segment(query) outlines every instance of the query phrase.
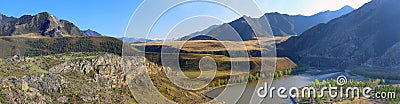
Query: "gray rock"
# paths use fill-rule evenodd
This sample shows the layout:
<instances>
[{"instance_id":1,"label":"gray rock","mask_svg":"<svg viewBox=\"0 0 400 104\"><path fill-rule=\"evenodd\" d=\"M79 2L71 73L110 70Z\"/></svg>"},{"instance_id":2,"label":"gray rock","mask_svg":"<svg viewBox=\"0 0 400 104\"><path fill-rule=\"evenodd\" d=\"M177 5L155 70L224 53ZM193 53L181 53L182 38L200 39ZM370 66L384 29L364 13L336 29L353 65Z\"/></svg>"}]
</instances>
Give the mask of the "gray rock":
<instances>
[{"instance_id":1,"label":"gray rock","mask_svg":"<svg viewBox=\"0 0 400 104\"><path fill-rule=\"evenodd\" d=\"M2 90L1 88L0 93L1 94L5 97L5 99L9 101L9 103L16 104L44 104L51 103L52 101L51 97L42 94L37 90L33 88L31 88L27 85L26 84L27 82L15 77L6 77L8 78L0 79L0 86L2 86Z\"/></svg>"},{"instance_id":2,"label":"gray rock","mask_svg":"<svg viewBox=\"0 0 400 104\"><path fill-rule=\"evenodd\" d=\"M87 76L93 78L94 81L101 84L102 85L110 87L119 87L127 85L128 84L124 81L126 80L126 76L133 76L137 74L138 68L144 66L144 62L145 62L143 57L129 57L123 58L119 56L111 54L107 54L99 56L98 56L94 58L81 58L65 63L59 65L51 68L50 69L49 71L53 73L65 73L72 72L76 71L82 73Z\"/></svg>"},{"instance_id":3,"label":"gray rock","mask_svg":"<svg viewBox=\"0 0 400 104\"><path fill-rule=\"evenodd\" d=\"M59 75L55 74L28 74L30 75L23 76L21 79L26 82L27 82L28 86L32 87L41 91L43 91L47 93L57 92L58 93L62 93L62 89L64 89L72 86L73 85L69 82L63 77Z\"/></svg>"}]
</instances>

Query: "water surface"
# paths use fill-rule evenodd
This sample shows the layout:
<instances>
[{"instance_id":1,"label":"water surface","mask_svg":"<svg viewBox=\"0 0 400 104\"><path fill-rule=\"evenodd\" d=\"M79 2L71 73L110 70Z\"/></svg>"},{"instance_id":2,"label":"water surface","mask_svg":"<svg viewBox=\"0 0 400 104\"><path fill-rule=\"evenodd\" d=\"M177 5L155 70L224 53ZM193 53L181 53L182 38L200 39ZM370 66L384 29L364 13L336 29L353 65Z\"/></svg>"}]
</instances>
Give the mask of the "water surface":
<instances>
[{"instance_id":1,"label":"water surface","mask_svg":"<svg viewBox=\"0 0 400 104\"><path fill-rule=\"evenodd\" d=\"M285 87L288 91L291 87L296 87L298 88L306 86L311 82L317 79L321 80L328 79L336 78L341 73L337 72L339 73L333 73L320 75L316 76L312 76L308 74L301 74L297 75L285 76L281 78L276 79L272 82L272 86L277 88L281 87ZM246 104L250 102L251 98L253 98L253 100L262 98L258 97L257 93L254 93L255 89L265 85L263 83L267 81L261 81L260 85L258 87L257 85L257 81L253 81L255 82L250 82L246 84L240 84L228 86L229 88L234 90L228 90L231 91L238 91L236 92L230 92L228 93L236 94L241 92L241 88L246 87L244 92L240 99L239 99L237 103L240 104ZM273 96L271 99L268 94L267 97L263 99L262 103L273 104L284 104L291 103L291 102L289 98L283 99L278 97L276 93L276 91L274 91ZM214 98L220 94L226 87L222 87L213 90L205 94L208 96ZM236 99L224 98L222 99L218 99L230 104L235 103Z\"/></svg>"}]
</instances>

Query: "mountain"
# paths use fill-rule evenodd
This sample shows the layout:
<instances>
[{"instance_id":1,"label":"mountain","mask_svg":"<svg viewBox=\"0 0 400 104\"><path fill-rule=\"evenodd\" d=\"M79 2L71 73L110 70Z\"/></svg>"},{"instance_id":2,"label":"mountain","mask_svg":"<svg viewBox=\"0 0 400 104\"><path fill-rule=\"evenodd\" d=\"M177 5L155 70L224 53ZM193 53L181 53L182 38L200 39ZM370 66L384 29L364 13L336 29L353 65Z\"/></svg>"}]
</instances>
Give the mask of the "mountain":
<instances>
[{"instance_id":1,"label":"mountain","mask_svg":"<svg viewBox=\"0 0 400 104\"><path fill-rule=\"evenodd\" d=\"M119 39L125 42L131 43L140 42L159 42L163 40L156 40L150 39L140 38L126 37L123 37L119 38Z\"/></svg>"},{"instance_id":2,"label":"mountain","mask_svg":"<svg viewBox=\"0 0 400 104\"><path fill-rule=\"evenodd\" d=\"M214 25L202 31L196 32L189 35L181 38L180 40L187 40L191 38L198 39L209 39L203 35L210 36L215 38L219 38L219 40L234 40L231 35L236 33L232 30L236 30L239 36L244 40L251 40L256 39L253 32L264 34L268 34L269 27L266 27L266 24L269 23L271 27L274 36L288 36L297 35L302 33L306 30L318 24L328 22L328 21L341 16L355 10L349 6L345 6L337 11L329 11L321 12L317 14L311 16L295 15L291 15L276 13L267 13L262 17L265 17L269 20L267 21L263 18L253 18L246 16L240 18L229 23L225 23L221 25ZM254 24L254 29L250 28L250 24ZM197 38L198 35L202 35L201 38Z\"/></svg>"},{"instance_id":3,"label":"mountain","mask_svg":"<svg viewBox=\"0 0 400 104\"><path fill-rule=\"evenodd\" d=\"M220 26L221 25L214 25L210 26L207 28L201 31L199 31L192 33L188 35L183 38L181 38L181 39L185 40L185 38L194 37L200 35L209 33L210 31Z\"/></svg>"},{"instance_id":4,"label":"mountain","mask_svg":"<svg viewBox=\"0 0 400 104\"><path fill-rule=\"evenodd\" d=\"M300 34L314 26L321 23L326 23L331 20L339 17L349 13L355 10L351 7L347 5L336 11L329 11L321 12L311 16L305 16L301 15L291 16L293 19L295 27L294 26L294 31L298 34Z\"/></svg>"},{"instance_id":5,"label":"mountain","mask_svg":"<svg viewBox=\"0 0 400 104\"><path fill-rule=\"evenodd\" d=\"M87 36L103 36L101 34L95 31L89 29L84 31L83 31L86 37Z\"/></svg>"},{"instance_id":6,"label":"mountain","mask_svg":"<svg viewBox=\"0 0 400 104\"><path fill-rule=\"evenodd\" d=\"M43 12L38 14L31 16L33 15L26 15L22 16L19 18L12 17L8 17L2 14L0 19L1 23L0 32L0 36L15 36L19 35L40 36L58 37L67 36L84 36L84 33L76 26L72 23L68 21L64 20L60 20L58 19L54 16L46 12Z\"/></svg>"},{"instance_id":7,"label":"mountain","mask_svg":"<svg viewBox=\"0 0 400 104\"><path fill-rule=\"evenodd\" d=\"M229 23L225 23L221 25L214 25L210 27L205 30L198 32L196 32L200 34L192 34L181 38L178 40L187 40L192 39L190 40L196 39L194 40L209 39L214 40L215 38L219 40L242 41L240 40L253 40L256 38L255 33L266 35L264 34L271 34L266 30L268 30L266 26L267 25L262 25L268 23L268 21L264 19L254 18L252 18L248 16L244 16L240 18ZM231 35L233 34L237 34L241 37L239 38ZM252 25L256 28L251 29L250 25ZM210 36L212 37L207 37Z\"/></svg>"},{"instance_id":8,"label":"mountain","mask_svg":"<svg viewBox=\"0 0 400 104\"><path fill-rule=\"evenodd\" d=\"M278 46L278 56L289 56L293 60L299 63L320 67L325 67L348 68L363 66L366 67L374 67L396 69L400 69L400 42L400 21L397 19L400 18L400 11L399 2L395 0L373 0L360 8L348 14L330 21L325 24L320 24L306 31L299 36L292 37Z\"/></svg>"}]
</instances>

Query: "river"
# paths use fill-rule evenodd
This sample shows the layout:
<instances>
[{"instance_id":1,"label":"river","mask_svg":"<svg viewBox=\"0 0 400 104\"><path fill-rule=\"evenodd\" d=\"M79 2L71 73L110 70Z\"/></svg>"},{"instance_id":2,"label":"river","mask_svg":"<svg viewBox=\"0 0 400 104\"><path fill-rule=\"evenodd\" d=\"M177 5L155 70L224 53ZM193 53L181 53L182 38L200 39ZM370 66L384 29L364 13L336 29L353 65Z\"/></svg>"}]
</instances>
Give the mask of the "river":
<instances>
[{"instance_id":1,"label":"river","mask_svg":"<svg viewBox=\"0 0 400 104\"><path fill-rule=\"evenodd\" d=\"M246 84L243 84L231 85L227 87L231 90L228 91L242 91L241 89L245 86L245 90L240 98L236 103L241 104L246 104L250 102L250 100L254 100L253 98L261 100L263 104L283 104L294 103L288 98L278 98L278 97L275 90L272 98L268 97L269 95L266 98L262 99L258 97L257 93L254 93L255 89L260 87L263 86L265 81L261 81L259 82L263 83L258 86L257 85L257 81L253 81L255 82L250 82ZM338 76L342 74L344 74L340 72L336 72L336 73L325 74L321 75L313 76L309 74L302 74L286 76L276 79L272 82L272 86L277 88L282 87L284 87L289 90L292 87L296 87L298 88L306 86L311 82L315 80L316 79L322 80L327 79L334 79ZM226 87L222 87L210 91L206 93L206 96L213 98L217 97ZM236 100L234 98L224 97L225 98L217 99L218 100L219 100L229 104L235 103ZM233 93L241 93L239 92L230 92ZM288 96L288 91L286 91L286 92ZM255 102L258 103L260 102Z\"/></svg>"}]
</instances>

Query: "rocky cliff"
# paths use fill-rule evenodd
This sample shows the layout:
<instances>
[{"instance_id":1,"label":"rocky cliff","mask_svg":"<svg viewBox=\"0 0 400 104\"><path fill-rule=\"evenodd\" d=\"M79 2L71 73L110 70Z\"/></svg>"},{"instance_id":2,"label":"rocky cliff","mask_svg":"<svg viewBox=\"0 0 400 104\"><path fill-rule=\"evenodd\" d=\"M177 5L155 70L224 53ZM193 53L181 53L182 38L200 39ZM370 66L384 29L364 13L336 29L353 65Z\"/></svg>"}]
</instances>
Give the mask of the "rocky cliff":
<instances>
[{"instance_id":1,"label":"rocky cliff","mask_svg":"<svg viewBox=\"0 0 400 104\"><path fill-rule=\"evenodd\" d=\"M130 84L131 79L139 75L142 75L147 71L155 77L150 77L154 81L154 85L158 87L161 93L166 95L172 100L182 103L199 103L211 100L195 92L182 89L169 82L167 77L162 73L163 68L151 63L145 63L145 58L138 56L130 56L122 58L121 56L111 54L90 52L92 53L69 53L52 55L35 57L21 57L17 56L10 58L0 59L0 103L37 103L41 104L48 103L137 103L135 99L130 91L138 91L136 90L130 90L128 84ZM166 89L174 89L172 90L164 91ZM154 98L154 100L160 99L162 98ZM145 85L145 87L150 87L149 85ZM145 68L146 65L148 69Z\"/></svg>"}]
</instances>

